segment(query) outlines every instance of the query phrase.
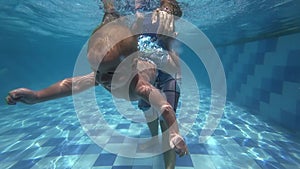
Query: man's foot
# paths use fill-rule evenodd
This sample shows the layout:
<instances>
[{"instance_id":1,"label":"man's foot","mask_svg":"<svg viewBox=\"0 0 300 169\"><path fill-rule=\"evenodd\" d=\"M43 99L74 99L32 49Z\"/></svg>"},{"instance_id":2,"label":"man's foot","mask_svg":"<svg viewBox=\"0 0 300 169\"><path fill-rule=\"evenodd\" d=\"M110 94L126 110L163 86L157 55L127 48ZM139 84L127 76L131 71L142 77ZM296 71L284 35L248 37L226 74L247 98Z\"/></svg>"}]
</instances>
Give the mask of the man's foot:
<instances>
[{"instance_id":1,"label":"man's foot","mask_svg":"<svg viewBox=\"0 0 300 169\"><path fill-rule=\"evenodd\" d=\"M171 136L170 134L170 147L175 149L175 151L180 157L188 154L188 149L184 140L180 135L176 134L172 134Z\"/></svg>"}]
</instances>

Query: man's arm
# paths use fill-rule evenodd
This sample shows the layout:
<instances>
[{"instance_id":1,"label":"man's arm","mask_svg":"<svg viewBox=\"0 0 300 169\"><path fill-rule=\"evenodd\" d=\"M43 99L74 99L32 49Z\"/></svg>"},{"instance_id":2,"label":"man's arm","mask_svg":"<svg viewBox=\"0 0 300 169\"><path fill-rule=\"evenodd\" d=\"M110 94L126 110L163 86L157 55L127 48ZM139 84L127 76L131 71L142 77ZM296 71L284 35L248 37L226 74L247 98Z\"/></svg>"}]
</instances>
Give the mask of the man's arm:
<instances>
[{"instance_id":1,"label":"man's arm","mask_svg":"<svg viewBox=\"0 0 300 169\"><path fill-rule=\"evenodd\" d=\"M23 88L21 88L10 91L6 99L7 104L13 105L17 103L17 102L21 102L27 104L33 104L46 101L55 99L72 95L72 93L75 94L97 85L97 83L95 83L95 73L91 73L86 75L70 78L65 79L54 84L49 87L39 91L33 91L29 89Z\"/></svg>"},{"instance_id":2,"label":"man's arm","mask_svg":"<svg viewBox=\"0 0 300 169\"><path fill-rule=\"evenodd\" d=\"M166 65L168 69L168 72L179 73L181 74L180 69L181 71L180 64L180 59L178 55L173 49L169 49L168 52L168 54L169 56L167 65Z\"/></svg>"}]
</instances>

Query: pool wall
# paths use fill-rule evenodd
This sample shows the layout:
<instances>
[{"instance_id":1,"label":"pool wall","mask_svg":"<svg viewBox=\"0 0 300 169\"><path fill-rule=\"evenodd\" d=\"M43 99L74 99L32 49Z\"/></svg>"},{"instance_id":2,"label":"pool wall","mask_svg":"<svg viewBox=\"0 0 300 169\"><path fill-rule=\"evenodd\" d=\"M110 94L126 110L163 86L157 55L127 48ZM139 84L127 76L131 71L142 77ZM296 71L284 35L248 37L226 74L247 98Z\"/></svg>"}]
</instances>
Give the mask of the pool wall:
<instances>
[{"instance_id":1,"label":"pool wall","mask_svg":"<svg viewBox=\"0 0 300 169\"><path fill-rule=\"evenodd\" d=\"M278 37L242 43L219 47L217 49L223 64L226 74L228 99L231 100L240 105L248 108L255 114L259 115L268 120L278 123L282 126L293 131L299 131L300 127L300 44L300 33Z\"/></svg>"}]
</instances>

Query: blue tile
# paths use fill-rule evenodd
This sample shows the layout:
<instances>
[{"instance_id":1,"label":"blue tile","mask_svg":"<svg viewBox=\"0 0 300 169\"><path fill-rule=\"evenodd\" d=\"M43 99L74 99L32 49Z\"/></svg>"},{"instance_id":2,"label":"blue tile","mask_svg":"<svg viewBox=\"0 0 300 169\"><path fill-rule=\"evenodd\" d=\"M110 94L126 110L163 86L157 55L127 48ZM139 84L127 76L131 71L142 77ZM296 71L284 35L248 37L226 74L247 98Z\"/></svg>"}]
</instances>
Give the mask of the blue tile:
<instances>
[{"instance_id":1,"label":"blue tile","mask_svg":"<svg viewBox=\"0 0 300 169\"><path fill-rule=\"evenodd\" d=\"M269 103L270 97L270 92L266 91L262 89L256 88L254 88L253 91L252 95L254 99L256 99L260 101L261 102Z\"/></svg>"},{"instance_id":2,"label":"blue tile","mask_svg":"<svg viewBox=\"0 0 300 169\"><path fill-rule=\"evenodd\" d=\"M101 154L97 159L94 164L94 166L112 166L115 160L117 155L113 154Z\"/></svg>"},{"instance_id":3,"label":"blue tile","mask_svg":"<svg viewBox=\"0 0 300 169\"><path fill-rule=\"evenodd\" d=\"M132 166L113 166L112 169L132 169Z\"/></svg>"},{"instance_id":4,"label":"blue tile","mask_svg":"<svg viewBox=\"0 0 300 169\"><path fill-rule=\"evenodd\" d=\"M65 129L64 127L64 130L71 130L71 131L75 130L79 128L79 126L72 125L68 125Z\"/></svg>"},{"instance_id":5,"label":"blue tile","mask_svg":"<svg viewBox=\"0 0 300 169\"><path fill-rule=\"evenodd\" d=\"M103 132L104 134L106 130L104 129L89 129L87 132L89 136L98 136L102 134Z\"/></svg>"},{"instance_id":6,"label":"blue tile","mask_svg":"<svg viewBox=\"0 0 300 169\"><path fill-rule=\"evenodd\" d=\"M129 129L130 125L131 124L120 124L115 128L118 129Z\"/></svg>"},{"instance_id":7,"label":"blue tile","mask_svg":"<svg viewBox=\"0 0 300 169\"><path fill-rule=\"evenodd\" d=\"M289 129L294 130L296 129L299 124L299 121L297 121L297 115L288 111L280 110L280 117L281 117L280 121L281 125Z\"/></svg>"},{"instance_id":8,"label":"blue tile","mask_svg":"<svg viewBox=\"0 0 300 169\"><path fill-rule=\"evenodd\" d=\"M264 90L260 90L261 94L260 92L260 100L265 103L269 104L270 98L270 92Z\"/></svg>"},{"instance_id":9,"label":"blue tile","mask_svg":"<svg viewBox=\"0 0 300 169\"><path fill-rule=\"evenodd\" d=\"M261 88L267 91L270 91L271 85L272 85L270 80L266 78L263 78L261 82Z\"/></svg>"},{"instance_id":10,"label":"blue tile","mask_svg":"<svg viewBox=\"0 0 300 169\"><path fill-rule=\"evenodd\" d=\"M30 149L22 150L16 150L8 152L3 153L0 155L4 157L3 160L4 161L16 161L21 159L26 155L39 150L37 149L39 148L28 148Z\"/></svg>"},{"instance_id":11,"label":"blue tile","mask_svg":"<svg viewBox=\"0 0 300 169\"><path fill-rule=\"evenodd\" d=\"M285 169L285 167L283 167L280 163L267 161L255 160L258 165L263 169Z\"/></svg>"},{"instance_id":12,"label":"blue tile","mask_svg":"<svg viewBox=\"0 0 300 169\"><path fill-rule=\"evenodd\" d=\"M34 133L30 133L22 138L21 140L31 140L35 139L40 136L43 132L32 132Z\"/></svg>"},{"instance_id":13,"label":"blue tile","mask_svg":"<svg viewBox=\"0 0 300 169\"><path fill-rule=\"evenodd\" d=\"M285 150L281 150L269 149L264 149L265 153L266 152L274 158L277 162L282 163L293 164L297 164L298 159L294 159L296 158L292 156Z\"/></svg>"},{"instance_id":14,"label":"blue tile","mask_svg":"<svg viewBox=\"0 0 300 169\"><path fill-rule=\"evenodd\" d=\"M271 38L273 39L269 39L258 41L259 42L258 49L259 52L274 52L276 50L277 44L277 38Z\"/></svg>"},{"instance_id":15,"label":"blue tile","mask_svg":"<svg viewBox=\"0 0 300 169\"><path fill-rule=\"evenodd\" d=\"M147 137L145 138L151 137L151 133L149 129L144 129L144 131L143 129L138 137L143 138L144 138Z\"/></svg>"},{"instance_id":16,"label":"blue tile","mask_svg":"<svg viewBox=\"0 0 300 169\"><path fill-rule=\"evenodd\" d=\"M288 150L294 152L300 152L300 144L298 143L286 141L278 141L274 140L273 142L277 145L279 145L282 150Z\"/></svg>"},{"instance_id":17,"label":"blue tile","mask_svg":"<svg viewBox=\"0 0 300 169\"><path fill-rule=\"evenodd\" d=\"M289 52L287 61L287 65L300 66L300 59L299 54L300 56L300 50L293 50Z\"/></svg>"},{"instance_id":18,"label":"blue tile","mask_svg":"<svg viewBox=\"0 0 300 169\"><path fill-rule=\"evenodd\" d=\"M210 135L213 131L209 129L208 129L198 129L197 131L198 135L203 135L201 136Z\"/></svg>"},{"instance_id":19,"label":"blue tile","mask_svg":"<svg viewBox=\"0 0 300 169\"><path fill-rule=\"evenodd\" d=\"M260 139L259 141L258 139L258 144L259 148L264 149L273 149L274 147L278 147L272 140L266 139Z\"/></svg>"},{"instance_id":20,"label":"blue tile","mask_svg":"<svg viewBox=\"0 0 300 169\"><path fill-rule=\"evenodd\" d=\"M193 154L208 154L208 153L205 146L203 145L205 144L189 144L188 147L190 153Z\"/></svg>"},{"instance_id":21,"label":"blue tile","mask_svg":"<svg viewBox=\"0 0 300 169\"><path fill-rule=\"evenodd\" d=\"M283 81L274 79L267 78L263 78L261 84L261 88L267 91L276 93L281 94L282 94L283 85Z\"/></svg>"},{"instance_id":22,"label":"blue tile","mask_svg":"<svg viewBox=\"0 0 300 169\"><path fill-rule=\"evenodd\" d=\"M244 65L244 72L248 75L253 75L255 71L255 65L251 64L248 64Z\"/></svg>"},{"instance_id":23,"label":"blue tile","mask_svg":"<svg viewBox=\"0 0 300 169\"><path fill-rule=\"evenodd\" d=\"M296 107L296 112L299 112L300 112L300 100L297 100ZM299 114L300 113L298 113L298 114ZM299 118L299 120L300 120L300 119Z\"/></svg>"},{"instance_id":24,"label":"blue tile","mask_svg":"<svg viewBox=\"0 0 300 169\"><path fill-rule=\"evenodd\" d=\"M239 131L241 130L234 125L232 124L224 124L225 131L226 130L235 130ZM223 125L222 124L222 126L223 126Z\"/></svg>"},{"instance_id":25,"label":"blue tile","mask_svg":"<svg viewBox=\"0 0 300 169\"><path fill-rule=\"evenodd\" d=\"M57 126L63 124L61 120L53 120L45 122L45 125L50 126Z\"/></svg>"},{"instance_id":26,"label":"blue tile","mask_svg":"<svg viewBox=\"0 0 300 169\"><path fill-rule=\"evenodd\" d=\"M285 67L283 66L274 66L272 69L272 78L278 80L282 80L280 81L284 80L285 72Z\"/></svg>"},{"instance_id":27,"label":"blue tile","mask_svg":"<svg viewBox=\"0 0 300 169\"><path fill-rule=\"evenodd\" d=\"M86 153L84 154L99 154L104 150L96 144L90 144L88 146L88 150L84 152Z\"/></svg>"},{"instance_id":28,"label":"blue tile","mask_svg":"<svg viewBox=\"0 0 300 169\"><path fill-rule=\"evenodd\" d=\"M258 147L258 142L254 140L247 138L233 138L240 146L253 147Z\"/></svg>"},{"instance_id":29,"label":"blue tile","mask_svg":"<svg viewBox=\"0 0 300 169\"><path fill-rule=\"evenodd\" d=\"M259 108L260 103L259 105L259 100L252 97L246 96L246 102L244 104L246 107L251 109L252 110L259 110L260 106Z\"/></svg>"},{"instance_id":30,"label":"blue tile","mask_svg":"<svg viewBox=\"0 0 300 169\"><path fill-rule=\"evenodd\" d=\"M32 118L27 121L31 122L35 122L37 121L41 122L45 122L53 120L53 117L34 117L36 118Z\"/></svg>"},{"instance_id":31,"label":"blue tile","mask_svg":"<svg viewBox=\"0 0 300 169\"><path fill-rule=\"evenodd\" d=\"M300 66L286 66L285 69L285 80L288 81L293 82L300 83L300 75L299 77L300 71Z\"/></svg>"},{"instance_id":32,"label":"blue tile","mask_svg":"<svg viewBox=\"0 0 300 169\"><path fill-rule=\"evenodd\" d=\"M26 133L30 133L34 131L40 131L40 129L38 127L34 126L28 126L30 127L18 128L12 129L5 132L1 133L1 135L6 135L17 134Z\"/></svg>"},{"instance_id":33,"label":"blue tile","mask_svg":"<svg viewBox=\"0 0 300 169\"><path fill-rule=\"evenodd\" d=\"M153 169L153 167L152 166L140 165L136 165L138 166L133 166L133 169Z\"/></svg>"},{"instance_id":34,"label":"blue tile","mask_svg":"<svg viewBox=\"0 0 300 169\"><path fill-rule=\"evenodd\" d=\"M227 136L227 134L224 130L216 129L212 135L215 136ZM238 121L232 123L239 124L243 124L243 122L240 122L242 121L235 119ZM232 119L229 120L232 121Z\"/></svg>"},{"instance_id":35,"label":"blue tile","mask_svg":"<svg viewBox=\"0 0 300 169\"><path fill-rule=\"evenodd\" d=\"M246 83L247 81L247 74L246 74L243 72L240 72L236 73L236 82L234 83L236 83L240 86L238 87L239 89L241 85Z\"/></svg>"},{"instance_id":36,"label":"blue tile","mask_svg":"<svg viewBox=\"0 0 300 169\"><path fill-rule=\"evenodd\" d=\"M234 51L235 54L239 54L244 52L245 44L239 44L235 46Z\"/></svg>"},{"instance_id":37,"label":"blue tile","mask_svg":"<svg viewBox=\"0 0 300 169\"><path fill-rule=\"evenodd\" d=\"M12 169L25 169L29 168L28 169L32 167L39 161L41 160L39 159L35 159L31 160L27 160L19 161L14 165L11 167L9 168Z\"/></svg>"},{"instance_id":38,"label":"blue tile","mask_svg":"<svg viewBox=\"0 0 300 169\"><path fill-rule=\"evenodd\" d=\"M107 142L110 143L122 143L124 141L125 137L123 136L113 136L109 138L111 139Z\"/></svg>"},{"instance_id":39,"label":"blue tile","mask_svg":"<svg viewBox=\"0 0 300 169\"><path fill-rule=\"evenodd\" d=\"M66 141L66 138L51 138L45 142L42 146L56 146L60 144L61 144Z\"/></svg>"},{"instance_id":40,"label":"blue tile","mask_svg":"<svg viewBox=\"0 0 300 169\"><path fill-rule=\"evenodd\" d=\"M10 156L14 155L14 153L18 152L16 149L15 151L3 152L1 152L0 157L0 162L5 160L5 159L10 157Z\"/></svg>"},{"instance_id":41,"label":"blue tile","mask_svg":"<svg viewBox=\"0 0 300 169\"><path fill-rule=\"evenodd\" d=\"M86 149L87 149L89 145L60 145L58 146L57 146L47 154L47 157L52 156L71 155L79 155L83 154Z\"/></svg>"},{"instance_id":42,"label":"blue tile","mask_svg":"<svg viewBox=\"0 0 300 169\"><path fill-rule=\"evenodd\" d=\"M271 88L271 92L278 93L278 94L282 94L283 86L283 81L281 80L271 79L271 84L272 82Z\"/></svg>"},{"instance_id":43,"label":"blue tile","mask_svg":"<svg viewBox=\"0 0 300 169\"><path fill-rule=\"evenodd\" d=\"M188 155L187 155L183 157L176 156L176 166L193 167L193 163L191 157Z\"/></svg>"},{"instance_id":44,"label":"blue tile","mask_svg":"<svg viewBox=\"0 0 300 169\"><path fill-rule=\"evenodd\" d=\"M220 145L213 145L205 144L206 149L210 156L211 155L215 155L226 156L228 155L225 149Z\"/></svg>"},{"instance_id":45,"label":"blue tile","mask_svg":"<svg viewBox=\"0 0 300 169\"><path fill-rule=\"evenodd\" d=\"M259 52L255 53L255 57L254 55L255 59L255 63L256 65L260 65L264 64L265 53L263 52Z\"/></svg>"},{"instance_id":46,"label":"blue tile","mask_svg":"<svg viewBox=\"0 0 300 169\"><path fill-rule=\"evenodd\" d=\"M253 127L257 133L259 133L263 131L272 132L270 133L275 133L277 132L273 129L267 126L263 125L251 125L252 129Z\"/></svg>"},{"instance_id":47,"label":"blue tile","mask_svg":"<svg viewBox=\"0 0 300 169\"><path fill-rule=\"evenodd\" d=\"M197 144L199 141L199 137L195 135L192 134L188 134L184 137L186 137L186 140L187 144L194 144L192 143Z\"/></svg>"}]
</instances>

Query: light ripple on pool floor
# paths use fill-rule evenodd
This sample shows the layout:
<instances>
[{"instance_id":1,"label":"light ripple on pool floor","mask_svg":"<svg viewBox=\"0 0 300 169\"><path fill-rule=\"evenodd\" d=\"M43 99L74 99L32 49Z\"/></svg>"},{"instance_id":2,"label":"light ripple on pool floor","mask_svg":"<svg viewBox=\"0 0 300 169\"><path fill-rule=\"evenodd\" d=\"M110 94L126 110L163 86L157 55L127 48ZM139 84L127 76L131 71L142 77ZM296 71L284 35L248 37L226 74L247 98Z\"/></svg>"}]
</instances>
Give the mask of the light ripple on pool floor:
<instances>
[{"instance_id":1,"label":"light ripple on pool floor","mask_svg":"<svg viewBox=\"0 0 300 169\"><path fill-rule=\"evenodd\" d=\"M199 169L204 167L215 168L268 168L268 166L277 166L277 168L296 168L300 166L300 150L299 137L273 124L264 122L261 118L252 114L247 110L237 106L233 103L227 102L220 122L216 129L203 129L204 124L209 113L210 107L210 90L203 88L200 93L200 105L198 113L194 115L189 114L198 101L193 99L193 95L186 93L180 97L188 97L188 102L182 103L180 101L178 112L178 118L182 132L186 133L185 138L191 151L190 158L182 158L177 161L177 168L183 167ZM72 98L68 97L31 106L19 104L15 106L4 106L0 107L0 166L7 168L21 168L25 166L36 168L43 166L48 166L48 168L71 168L74 164L74 168L87 164L89 168L98 167L96 162L101 154L109 154L108 152L99 150L93 152L94 147L98 147L86 134L82 129L73 106ZM146 124L136 121L143 118L143 113L139 110L134 110L137 106L136 102L121 109L127 110L124 117L117 111L113 105L112 97L100 89L96 89L96 92L102 92L101 97L97 94L97 101L98 105L101 109L104 118L109 125L117 133L111 133L105 137L99 139L106 143L113 137L119 134L130 137L140 137L140 133L145 137L149 137L150 134ZM199 143L199 134L206 130L213 130L214 132L205 143ZM123 157L116 156L116 160L110 165L126 165L126 160L119 160ZM86 119L80 121L89 124L94 118L87 115ZM135 166L141 166L136 159L131 159L130 165ZM182 106L187 106L190 108L186 111L181 111ZM155 167L152 161L150 166ZM96 111L92 107L90 111ZM102 131L94 131L95 134Z\"/></svg>"}]
</instances>

